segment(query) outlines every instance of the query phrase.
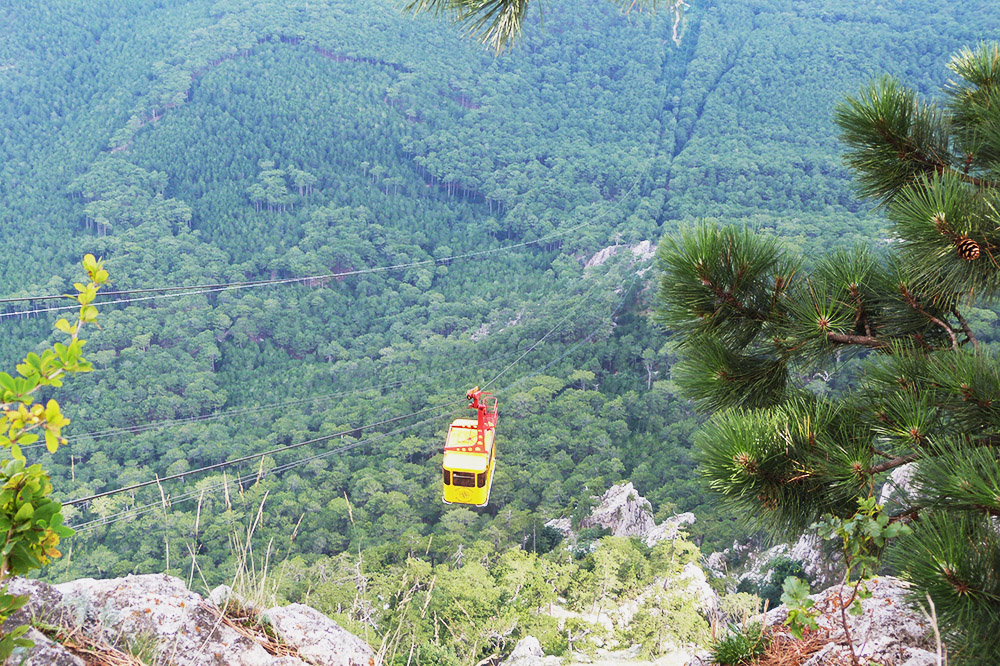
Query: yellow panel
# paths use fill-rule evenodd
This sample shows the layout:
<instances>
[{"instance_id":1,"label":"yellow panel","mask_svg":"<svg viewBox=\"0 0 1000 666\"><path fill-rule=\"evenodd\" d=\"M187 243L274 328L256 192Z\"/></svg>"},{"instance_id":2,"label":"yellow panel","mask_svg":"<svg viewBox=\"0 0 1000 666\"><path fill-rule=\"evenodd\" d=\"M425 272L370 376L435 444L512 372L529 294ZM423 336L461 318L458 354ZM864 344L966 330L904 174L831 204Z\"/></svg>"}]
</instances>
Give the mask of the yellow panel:
<instances>
[{"instance_id":1,"label":"yellow panel","mask_svg":"<svg viewBox=\"0 0 1000 666\"><path fill-rule=\"evenodd\" d=\"M443 488L443 498L444 502L452 504L461 504L479 506L486 506L488 502L493 478L494 467L492 463L488 468L486 485L482 488L473 488L450 485L446 484Z\"/></svg>"},{"instance_id":2,"label":"yellow panel","mask_svg":"<svg viewBox=\"0 0 1000 666\"><path fill-rule=\"evenodd\" d=\"M446 448L466 446L471 447L475 446L477 439L477 421L469 419L458 419L454 421L449 429L446 444ZM491 450L494 438L494 432L492 429L485 432L485 444L487 451Z\"/></svg>"},{"instance_id":3,"label":"yellow panel","mask_svg":"<svg viewBox=\"0 0 1000 666\"><path fill-rule=\"evenodd\" d=\"M485 454L457 452L453 451L446 451L444 455L443 468L449 470L466 471L479 473L486 470L489 457Z\"/></svg>"}]
</instances>

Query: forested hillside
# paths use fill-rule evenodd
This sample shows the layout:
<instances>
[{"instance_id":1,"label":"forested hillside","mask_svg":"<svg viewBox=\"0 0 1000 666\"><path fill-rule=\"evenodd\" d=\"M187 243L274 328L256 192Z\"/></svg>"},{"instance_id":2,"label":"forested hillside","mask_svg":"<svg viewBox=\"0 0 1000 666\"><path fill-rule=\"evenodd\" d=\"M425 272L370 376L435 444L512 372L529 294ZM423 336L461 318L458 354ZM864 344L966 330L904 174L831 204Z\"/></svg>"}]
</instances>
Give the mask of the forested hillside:
<instances>
[{"instance_id":1,"label":"forested hillside","mask_svg":"<svg viewBox=\"0 0 1000 666\"><path fill-rule=\"evenodd\" d=\"M260 515L255 539L307 564L359 550L385 566L404 566L409 553L445 563L462 547L497 552L526 544L551 517L580 515L613 482L629 478L662 514L692 510L700 517L692 532L705 550L725 546L744 528L713 508L689 456L694 410L673 393L670 338L648 320L650 258L627 251L583 267L602 248L651 241L699 217L722 218L772 230L804 250L861 242L878 249L884 242L880 216L854 199L830 117L834 104L878 72L896 73L932 97L943 83L944 62L958 47L998 34L1000 18L989 1L860 3L843 0L693 0L677 25L656 13L622 15L601 0L546 2L543 24L533 15L521 45L497 59L441 20L403 16L391 2L227 0L135 0L101 3L13 0L0 9L7 36L0 44L0 229L5 246L0 293L9 296L63 293L83 252L105 257L114 289L226 283L344 273L340 276L255 288L152 293L101 306L101 330L90 335L89 358L98 369L61 393L72 443L49 460L59 497L67 500L338 432L351 434L228 469L94 501L66 512L80 531L50 575L62 578L169 570L187 575L193 557L212 584L231 575L230 535ZM489 509L474 512L440 503L442 435L466 389L489 381L500 399L499 466ZM48 337L58 302L5 303L0 353L6 367ZM370 429L361 427L421 410L421 416Z\"/></svg>"}]
</instances>

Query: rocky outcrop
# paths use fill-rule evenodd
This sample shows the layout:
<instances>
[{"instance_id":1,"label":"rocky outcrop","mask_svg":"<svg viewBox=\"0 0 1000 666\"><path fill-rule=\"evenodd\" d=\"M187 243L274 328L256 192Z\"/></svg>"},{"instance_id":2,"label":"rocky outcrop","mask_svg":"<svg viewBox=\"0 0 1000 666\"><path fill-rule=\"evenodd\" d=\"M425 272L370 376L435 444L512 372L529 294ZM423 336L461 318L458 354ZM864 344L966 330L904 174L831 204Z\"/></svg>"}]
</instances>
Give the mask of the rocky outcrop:
<instances>
[{"instance_id":1,"label":"rocky outcrop","mask_svg":"<svg viewBox=\"0 0 1000 666\"><path fill-rule=\"evenodd\" d=\"M655 526L651 503L636 491L631 482L612 486L600 499L599 504L593 508L590 515L580 521L581 528L599 527L610 530L612 536L625 537L645 537Z\"/></svg>"},{"instance_id":2,"label":"rocky outcrop","mask_svg":"<svg viewBox=\"0 0 1000 666\"><path fill-rule=\"evenodd\" d=\"M182 580L164 575L143 575L109 580L82 579L54 586L37 581L13 580L9 587L11 593L31 595L28 605L7 622L12 626L42 620L50 632L54 627L61 635L75 635L100 644L129 648L137 641L153 646L160 660L173 666L341 666L373 666L375 654L368 645L313 609L298 604L269 610L265 614L280 642L281 649L269 652L263 645L274 641L256 640L228 622L221 610L187 588ZM81 664L59 644L42 637L27 653L27 664L73 666ZM7 663L16 665L24 654L16 654ZM232 591L228 591L227 600L233 599Z\"/></svg>"},{"instance_id":3,"label":"rocky outcrop","mask_svg":"<svg viewBox=\"0 0 1000 666\"><path fill-rule=\"evenodd\" d=\"M634 245L629 246L617 245L605 247L597 252L584 262L584 268L590 268L604 264L612 257L616 256L621 250L627 250L632 254L631 261L634 263L642 263L647 261L655 255L656 248L650 240L643 240Z\"/></svg>"},{"instance_id":4,"label":"rocky outcrop","mask_svg":"<svg viewBox=\"0 0 1000 666\"><path fill-rule=\"evenodd\" d=\"M890 577L880 577L867 583L872 596L862 601L863 614L856 617L845 613L855 652L863 663L877 663L889 666L924 666L937 663L930 624L921 612L908 603L909 584L902 580ZM837 585L811 596L820 615L817 620L822 630L828 632L828 644L808 659L802 666L833 666L850 662L850 654L840 610L844 600L850 599L851 588ZM788 616L788 609L782 605L766 614L766 625L782 624Z\"/></svg>"},{"instance_id":5,"label":"rocky outcrop","mask_svg":"<svg viewBox=\"0 0 1000 666\"><path fill-rule=\"evenodd\" d=\"M911 506L910 497L913 491L913 477L916 470L915 463L909 463L893 470L889 478L882 486L879 496L879 504L883 504L891 515Z\"/></svg>"},{"instance_id":6,"label":"rocky outcrop","mask_svg":"<svg viewBox=\"0 0 1000 666\"><path fill-rule=\"evenodd\" d=\"M34 642L34 646L24 661L20 663L20 658L16 653L8 663L16 663L22 666L88 666L85 661L71 652L60 644L47 637L36 629L32 628L23 637Z\"/></svg>"},{"instance_id":7,"label":"rocky outcrop","mask_svg":"<svg viewBox=\"0 0 1000 666\"><path fill-rule=\"evenodd\" d=\"M733 591L743 582L748 581L758 587L770 578L772 570L771 563L780 556L800 562L810 583L815 587L827 587L835 583L842 574L842 555L833 544L824 542L815 533L805 533L793 544L779 544L763 551L758 551L756 542L738 542L720 553L712 553L704 559L705 570L714 577L733 576Z\"/></svg>"},{"instance_id":8,"label":"rocky outcrop","mask_svg":"<svg viewBox=\"0 0 1000 666\"><path fill-rule=\"evenodd\" d=\"M651 503L637 492L631 482L614 485L600 498L600 502L580 524L581 528L599 527L609 530L613 536L640 538L650 547L661 541L676 538L680 533L681 525L694 524L695 518L692 513L678 514L658 525L654 521ZM565 523L557 523L551 520L548 524L561 531L569 528L568 520L562 519Z\"/></svg>"},{"instance_id":9,"label":"rocky outcrop","mask_svg":"<svg viewBox=\"0 0 1000 666\"><path fill-rule=\"evenodd\" d=\"M345 630L317 610L301 604L293 604L286 606L269 609L262 615L262 620L269 624L287 644L295 646L298 655L316 666L368 666L369 662L374 663L374 656L369 646L364 641Z\"/></svg>"},{"instance_id":10,"label":"rocky outcrop","mask_svg":"<svg viewBox=\"0 0 1000 666\"><path fill-rule=\"evenodd\" d=\"M529 635L519 640L514 649L507 659L502 662L500 666L560 666L563 662L562 658L557 656L545 656L542 648L537 638Z\"/></svg>"}]
</instances>

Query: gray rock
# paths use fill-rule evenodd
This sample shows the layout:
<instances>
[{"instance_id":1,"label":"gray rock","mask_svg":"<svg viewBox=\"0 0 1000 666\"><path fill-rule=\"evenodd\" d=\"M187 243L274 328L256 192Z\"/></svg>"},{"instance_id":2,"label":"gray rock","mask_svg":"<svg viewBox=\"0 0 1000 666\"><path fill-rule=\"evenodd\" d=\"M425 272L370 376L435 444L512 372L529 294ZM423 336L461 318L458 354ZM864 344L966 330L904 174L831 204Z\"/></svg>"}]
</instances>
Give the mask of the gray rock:
<instances>
[{"instance_id":1,"label":"gray rock","mask_svg":"<svg viewBox=\"0 0 1000 666\"><path fill-rule=\"evenodd\" d=\"M744 580L748 580L755 585L759 586L770 578L772 571L769 565L775 558L783 556L801 563L813 587L825 588L837 582L842 574L842 555L831 542L825 542L814 533L808 532L801 535L794 544L778 544L763 552L751 553L747 556L743 571L737 579L737 585Z\"/></svg>"},{"instance_id":2,"label":"gray rock","mask_svg":"<svg viewBox=\"0 0 1000 666\"><path fill-rule=\"evenodd\" d=\"M275 657L266 652L262 646L223 623L217 612L197 594L188 590L182 580L162 575L143 575L110 580L83 579L55 586L36 581L17 579L10 582L9 592L30 595L30 601L18 614L8 620L8 627L30 622L32 618L44 619L48 623L79 631L92 639L120 647L139 637L157 644L159 662L180 666L373 666L376 657L369 645L314 609L297 604L269 610L265 616L283 640L298 651L301 657ZM39 644L29 652L26 664L38 666L84 666L84 662L36 631L31 636ZM210 595L212 601L224 604L232 600L243 601L227 586L219 586Z\"/></svg>"},{"instance_id":3,"label":"gray rock","mask_svg":"<svg viewBox=\"0 0 1000 666\"><path fill-rule=\"evenodd\" d=\"M702 614L707 616L714 613L719 608L719 597L707 582L707 578L703 570L694 563L688 563L683 568L678 577L678 582L682 585L686 585L685 592L697 600L699 608Z\"/></svg>"},{"instance_id":4,"label":"gray rock","mask_svg":"<svg viewBox=\"0 0 1000 666\"><path fill-rule=\"evenodd\" d=\"M824 588L834 584L841 580L843 569L842 562L844 557L834 542L825 542L815 533L807 532L800 537L787 553L788 558L801 562L808 578L814 587Z\"/></svg>"},{"instance_id":5,"label":"gray rock","mask_svg":"<svg viewBox=\"0 0 1000 666\"><path fill-rule=\"evenodd\" d=\"M571 520L568 518L559 518L553 519L545 523L545 527L549 527L561 533L563 536L568 538L574 535L571 525Z\"/></svg>"},{"instance_id":6,"label":"gray rock","mask_svg":"<svg viewBox=\"0 0 1000 666\"><path fill-rule=\"evenodd\" d=\"M150 637L157 642L161 659L175 666L200 666L211 663L215 666L274 666L276 659L255 642L241 635L221 622L215 613L205 606L200 596L188 590L182 580L164 575L144 575L108 580L83 579L56 586L65 601L85 604L85 621L83 629L86 634L113 644L121 637ZM304 662L297 660L296 666L302 666Z\"/></svg>"},{"instance_id":7,"label":"gray rock","mask_svg":"<svg viewBox=\"0 0 1000 666\"><path fill-rule=\"evenodd\" d=\"M217 607L223 608L233 599L239 600L239 598L232 589L232 588L227 585L219 585L212 590L208 597L208 601Z\"/></svg>"},{"instance_id":8,"label":"gray rock","mask_svg":"<svg viewBox=\"0 0 1000 666\"><path fill-rule=\"evenodd\" d=\"M300 656L318 666L373 666L375 662L375 653L367 643L342 628L338 624L315 609L301 604L292 604L288 606L269 609L262 617L263 621L269 622L284 642L297 649Z\"/></svg>"},{"instance_id":9,"label":"gray rock","mask_svg":"<svg viewBox=\"0 0 1000 666\"><path fill-rule=\"evenodd\" d=\"M681 536L681 526L693 524L697 521L694 514L690 512L679 514L667 519L659 525L656 525L645 534L644 539L645 546L651 547L660 541L676 539Z\"/></svg>"},{"instance_id":10,"label":"gray rock","mask_svg":"<svg viewBox=\"0 0 1000 666\"><path fill-rule=\"evenodd\" d=\"M538 639L529 635L519 640L513 651L506 660L501 663L501 666L559 666L562 662L562 658L555 656L545 656Z\"/></svg>"},{"instance_id":11,"label":"gray rock","mask_svg":"<svg viewBox=\"0 0 1000 666\"><path fill-rule=\"evenodd\" d=\"M890 513L896 513L910 506L913 489L913 477L916 470L915 463L908 463L893 470L888 479L882 487L879 496L879 504L883 504Z\"/></svg>"},{"instance_id":12,"label":"gray rock","mask_svg":"<svg viewBox=\"0 0 1000 666\"><path fill-rule=\"evenodd\" d=\"M610 530L613 536L626 537L645 537L655 526L650 502L639 494L634 488L631 482L613 485L602 497L599 504L592 510L591 515L581 521L581 528L599 527Z\"/></svg>"},{"instance_id":13,"label":"gray rock","mask_svg":"<svg viewBox=\"0 0 1000 666\"><path fill-rule=\"evenodd\" d=\"M866 660L880 663L901 664L907 660L915 662L910 666L920 666L926 658L925 653L933 648L929 623L920 611L911 607L906 600L910 585L902 580L890 577L879 577L867 583L872 596L862 602L863 613L859 616L846 615L856 654ZM814 608L822 614L817 619L819 626L829 631L830 644L810 658L803 666L830 666L841 663L849 654L839 609L841 599L849 599L852 588L837 585L809 597L815 601ZM766 624L771 625L784 622L789 612L784 605L766 613Z\"/></svg>"},{"instance_id":14,"label":"gray rock","mask_svg":"<svg viewBox=\"0 0 1000 666\"><path fill-rule=\"evenodd\" d=\"M944 660L939 661L938 657L935 653L915 648L909 648L904 651L904 657L905 661L901 662L899 666L940 666Z\"/></svg>"},{"instance_id":15,"label":"gray rock","mask_svg":"<svg viewBox=\"0 0 1000 666\"><path fill-rule=\"evenodd\" d=\"M35 629L30 629L23 637L31 640L35 643L34 647L17 649L5 662L5 666L87 666L84 660L74 655L61 645L53 641Z\"/></svg>"}]
</instances>

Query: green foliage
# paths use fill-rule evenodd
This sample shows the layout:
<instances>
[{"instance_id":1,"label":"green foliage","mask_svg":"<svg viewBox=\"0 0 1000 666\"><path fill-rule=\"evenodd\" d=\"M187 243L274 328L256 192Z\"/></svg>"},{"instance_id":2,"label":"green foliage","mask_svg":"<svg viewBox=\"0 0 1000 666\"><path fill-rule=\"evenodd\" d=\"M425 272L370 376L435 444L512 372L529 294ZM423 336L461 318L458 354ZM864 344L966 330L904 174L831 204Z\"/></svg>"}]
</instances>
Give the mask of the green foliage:
<instances>
[{"instance_id":1,"label":"green foliage","mask_svg":"<svg viewBox=\"0 0 1000 666\"><path fill-rule=\"evenodd\" d=\"M765 653L770 644L770 636L766 628L759 622L751 622L743 624L734 624L729 626L723 635L713 642L709 647L711 663L721 666L748 666Z\"/></svg>"},{"instance_id":2,"label":"green foliage","mask_svg":"<svg viewBox=\"0 0 1000 666\"><path fill-rule=\"evenodd\" d=\"M635 602L640 612L620 639L641 643L650 654L658 654L673 644L705 644L709 626L697 609L697 601L673 587L663 588L661 575L679 572L678 558L686 560L694 546L678 538L674 545L678 556L666 570L662 560L633 540L605 536L592 554L582 560L572 559L563 548L539 556L516 546L498 550L490 543L478 541L461 550L459 557L433 563L421 551L402 561L388 562L380 559L378 549L314 559L309 563L297 558L277 565L271 575L277 586L278 597L310 604L376 644L384 636L388 663L406 662L412 649L435 663L472 663L494 653L505 655L525 634L538 638L547 654L567 655L569 651L593 651L597 644L594 639L612 637L603 627L588 620L585 614L597 610L610 611L620 603ZM553 608L569 598L569 607Z\"/></svg>"},{"instance_id":3,"label":"green foliage","mask_svg":"<svg viewBox=\"0 0 1000 666\"><path fill-rule=\"evenodd\" d=\"M646 597L637 613L629 622L625 637L631 645L640 645L644 654L654 657L671 650L678 646L705 645L709 636L709 625L699 612L696 601L688 595L673 590L667 591L657 588Z\"/></svg>"},{"instance_id":4,"label":"green foliage","mask_svg":"<svg viewBox=\"0 0 1000 666\"><path fill-rule=\"evenodd\" d=\"M75 531L63 525L62 505L49 497L53 490L49 475L40 464L26 466L27 461L22 449L38 441L42 431L47 451L54 454L65 441L61 431L70 421L62 415L59 405L53 398L44 403L35 402L35 394L42 389L61 387L67 375L91 371L93 366L81 356L84 342L79 336L83 326L96 321L97 309L91 304L109 276L102 262L88 253L82 263L89 282L74 284L77 294L71 297L80 305L76 321L72 324L61 318L54 327L69 337L66 344L58 343L39 354L32 352L17 367L18 378L0 372L0 405L5 417L0 426L0 447L7 448L12 459L0 461L0 530L4 535L0 556L0 581L3 591L0 595L0 623L4 622L27 602L27 597L6 594L6 580L39 569L62 555L57 548L61 539L72 535ZM0 637L0 660L7 659L15 647L30 647L34 643L22 637L28 626L18 626Z\"/></svg>"},{"instance_id":5,"label":"green foliage","mask_svg":"<svg viewBox=\"0 0 1000 666\"><path fill-rule=\"evenodd\" d=\"M818 630L818 624L816 620L817 614L813 608L815 603L809 596L809 586L807 582L792 575L784 580L781 598L782 603L787 607L788 613L785 623L792 635L800 639L806 630Z\"/></svg>"},{"instance_id":6,"label":"green foliage","mask_svg":"<svg viewBox=\"0 0 1000 666\"><path fill-rule=\"evenodd\" d=\"M891 553L890 560L893 565L905 569L909 577L932 597L952 662L986 666L994 662L1000 643L996 628L1000 622L1000 584L995 573L1000 565L1000 538L990 522L979 519L975 511L956 517L944 512L937 512L913 524L912 532L900 539L898 548Z\"/></svg>"},{"instance_id":7,"label":"green foliage","mask_svg":"<svg viewBox=\"0 0 1000 666\"><path fill-rule=\"evenodd\" d=\"M785 579L791 576L804 580L808 580L801 562L781 555L768 563L765 568L770 571L770 575L760 585L754 592L763 600L768 602L768 608L776 608L781 602L781 596Z\"/></svg>"},{"instance_id":8,"label":"green foliage","mask_svg":"<svg viewBox=\"0 0 1000 666\"><path fill-rule=\"evenodd\" d=\"M868 595L864 580L874 574L889 540L913 531L924 536L920 550L912 547L898 554L899 569L925 590L937 590L936 604L953 604L947 623L972 612L966 599L976 598L979 622L949 625L959 645L990 644L997 632L1000 607L994 597L966 595L970 581L943 575L943 583L959 593L949 595L942 584L942 570L955 571L959 567L942 563L972 558L994 577L1000 561L982 562L981 554L992 552L974 521L992 522L997 494L997 423L992 407L1000 395L993 350L981 342L965 316L974 303L991 306L1000 288L1000 265L991 259L997 246L996 108L983 101L992 99L994 76L1000 76L1000 46L981 44L954 57L950 68L964 79L946 86L949 104L943 109L919 102L917 92L886 77L839 106L836 119L862 194L884 205L898 243L886 257L864 249L829 253L793 275L787 268L797 262L771 243L734 227L702 226L677 240L664 240L658 255L662 267L660 320L677 325L685 363L674 377L702 406L716 411L698 439L704 471L712 488L743 514L762 516L761 522L782 534L795 533L815 521L826 538L840 539L846 562L844 612L861 613L860 601ZM903 464L914 463L912 490L896 500L890 512L875 503L875 489ZM840 394L818 389L810 375L835 371L850 354L863 359ZM786 582L784 599L798 606L791 624L809 627L806 588ZM972 646L954 659L979 664L980 653Z\"/></svg>"}]
</instances>

